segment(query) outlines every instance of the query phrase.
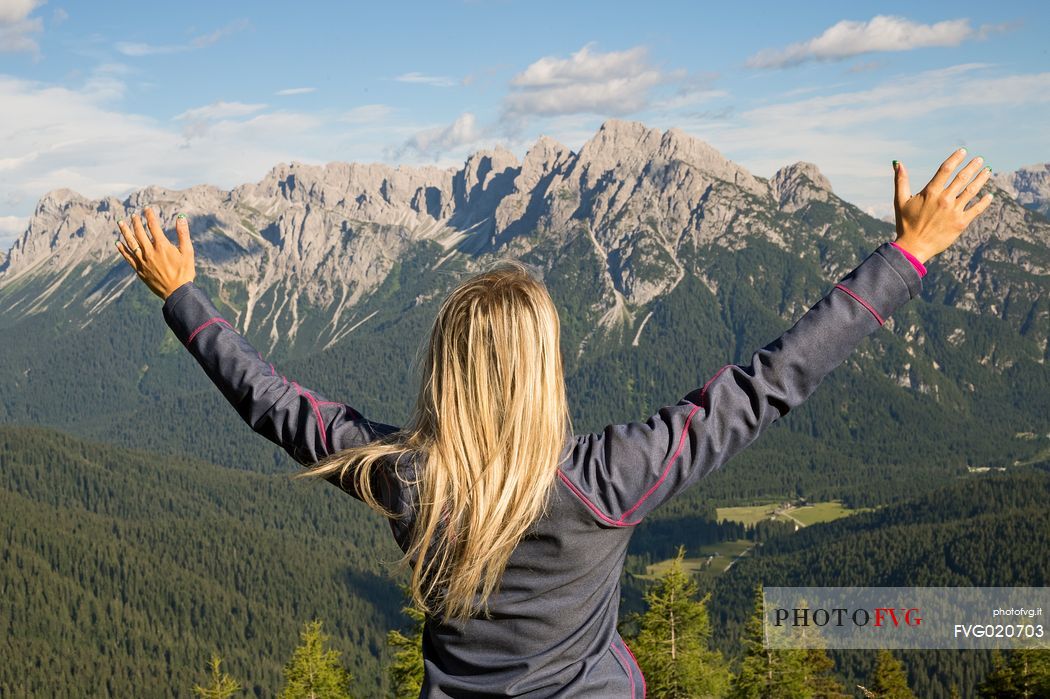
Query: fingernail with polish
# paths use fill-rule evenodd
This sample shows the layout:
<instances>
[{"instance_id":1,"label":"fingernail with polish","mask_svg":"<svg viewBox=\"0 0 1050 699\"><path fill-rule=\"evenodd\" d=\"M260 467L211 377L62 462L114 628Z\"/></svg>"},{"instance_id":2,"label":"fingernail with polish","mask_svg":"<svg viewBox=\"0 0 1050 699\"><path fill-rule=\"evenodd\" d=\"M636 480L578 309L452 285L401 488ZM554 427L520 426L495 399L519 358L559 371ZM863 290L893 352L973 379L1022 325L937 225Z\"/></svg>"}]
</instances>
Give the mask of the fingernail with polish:
<instances>
[{"instance_id":1,"label":"fingernail with polish","mask_svg":"<svg viewBox=\"0 0 1050 699\"><path fill-rule=\"evenodd\" d=\"M177 215L177 219L186 219L186 215L181 213Z\"/></svg>"},{"instance_id":2,"label":"fingernail with polish","mask_svg":"<svg viewBox=\"0 0 1050 699\"><path fill-rule=\"evenodd\" d=\"M892 163L893 169L896 171L898 169L899 165L899 161L897 160L893 160Z\"/></svg>"}]
</instances>

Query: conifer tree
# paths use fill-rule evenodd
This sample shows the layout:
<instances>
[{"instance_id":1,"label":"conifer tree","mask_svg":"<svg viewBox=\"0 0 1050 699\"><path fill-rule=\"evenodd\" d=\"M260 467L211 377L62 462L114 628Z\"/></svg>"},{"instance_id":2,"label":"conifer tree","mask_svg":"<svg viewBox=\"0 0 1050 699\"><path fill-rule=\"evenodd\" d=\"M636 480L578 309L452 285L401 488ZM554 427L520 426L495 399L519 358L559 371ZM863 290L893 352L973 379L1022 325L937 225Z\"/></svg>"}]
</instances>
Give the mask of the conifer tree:
<instances>
[{"instance_id":1,"label":"conifer tree","mask_svg":"<svg viewBox=\"0 0 1050 699\"><path fill-rule=\"evenodd\" d=\"M846 694L845 687L833 676L834 662L826 653L826 642L816 625L798 627L799 647L798 654L803 678L804 696L819 699L851 699L850 695ZM809 609L808 601L803 599L798 604L799 608ZM782 652L797 652L786 649Z\"/></svg>"},{"instance_id":2,"label":"conifer tree","mask_svg":"<svg viewBox=\"0 0 1050 699\"><path fill-rule=\"evenodd\" d=\"M745 625L744 647L745 653L739 674L734 676L728 696L732 699L808 699L814 695L807 686L804 662L806 651L797 649L776 649L767 647L764 623L764 596L761 584L755 587L754 612Z\"/></svg>"},{"instance_id":3,"label":"conifer tree","mask_svg":"<svg viewBox=\"0 0 1050 699\"><path fill-rule=\"evenodd\" d=\"M710 648L711 628L706 604L709 596L696 601L697 584L683 569L684 547L680 547L668 570L644 595L649 609L638 618L639 634L632 642L632 650L646 678L647 696L656 699L723 697L730 678L728 666L719 651Z\"/></svg>"},{"instance_id":4,"label":"conifer tree","mask_svg":"<svg viewBox=\"0 0 1050 699\"><path fill-rule=\"evenodd\" d=\"M389 631L387 638L388 644L394 651L394 659L389 671L393 699L418 699L422 686L424 674L424 666L422 652L422 640L425 622L425 614L411 604L401 609L413 620L413 629L410 636L406 636L398 630Z\"/></svg>"},{"instance_id":5,"label":"conifer tree","mask_svg":"<svg viewBox=\"0 0 1050 699\"><path fill-rule=\"evenodd\" d=\"M871 690L877 699L916 699L915 695L908 686L905 672L902 663L888 649L882 649L878 651L876 666L871 683Z\"/></svg>"},{"instance_id":6,"label":"conifer tree","mask_svg":"<svg viewBox=\"0 0 1050 699\"><path fill-rule=\"evenodd\" d=\"M809 648L803 653L802 663L804 676L802 681L808 692L807 696L817 699L850 699L850 695L846 693L844 685L833 677L834 662L823 648Z\"/></svg>"},{"instance_id":7,"label":"conifer tree","mask_svg":"<svg viewBox=\"0 0 1050 699\"><path fill-rule=\"evenodd\" d=\"M1022 647L1010 651L1008 660L1005 660L998 649L993 651L993 669L977 687L979 697L1001 699L1031 699L1050 697L1050 650L1043 648Z\"/></svg>"},{"instance_id":8,"label":"conifer tree","mask_svg":"<svg viewBox=\"0 0 1050 699\"><path fill-rule=\"evenodd\" d=\"M1003 697L1017 697L1016 688L1013 681L1012 671L1008 666L1000 650L996 647L992 654L992 669L977 686L977 695L983 699L991 699Z\"/></svg>"},{"instance_id":9,"label":"conifer tree","mask_svg":"<svg viewBox=\"0 0 1050 699\"><path fill-rule=\"evenodd\" d=\"M1013 680L1017 690L1017 696L1021 699L1033 699L1045 697L1050 697L1050 649L1022 646L1016 648L1010 652L1009 667L1013 675Z\"/></svg>"},{"instance_id":10,"label":"conifer tree","mask_svg":"<svg viewBox=\"0 0 1050 699\"><path fill-rule=\"evenodd\" d=\"M213 654L210 661L211 673L211 684L205 688L200 685L194 685L193 692L203 699L228 699L242 689L242 685L227 674L219 670L222 660L218 654Z\"/></svg>"},{"instance_id":11,"label":"conifer tree","mask_svg":"<svg viewBox=\"0 0 1050 699\"><path fill-rule=\"evenodd\" d=\"M352 678L349 672L339 665L339 651L327 648L326 644L330 637L322 632L322 620L314 620L306 623L300 634L302 642L295 650L292 657L284 669L285 687L279 695L279 699L350 699L349 689Z\"/></svg>"}]
</instances>

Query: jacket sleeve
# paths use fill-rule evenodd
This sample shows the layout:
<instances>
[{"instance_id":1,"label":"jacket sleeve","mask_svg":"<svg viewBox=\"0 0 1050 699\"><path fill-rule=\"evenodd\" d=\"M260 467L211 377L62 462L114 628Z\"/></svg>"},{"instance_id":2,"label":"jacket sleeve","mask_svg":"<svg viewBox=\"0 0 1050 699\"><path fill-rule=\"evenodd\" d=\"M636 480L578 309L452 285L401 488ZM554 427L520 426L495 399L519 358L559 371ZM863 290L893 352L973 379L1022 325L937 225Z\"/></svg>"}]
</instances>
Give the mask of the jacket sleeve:
<instances>
[{"instance_id":1,"label":"jacket sleeve","mask_svg":"<svg viewBox=\"0 0 1050 699\"><path fill-rule=\"evenodd\" d=\"M256 432L282 448L299 464L308 466L341 449L375 440L384 435L397 431L397 427L367 420L350 405L330 400L282 375L218 311L205 292L191 281L182 285L165 299L162 310L166 323L245 422ZM341 483L336 473L326 480L359 498L350 478Z\"/></svg>"},{"instance_id":2,"label":"jacket sleeve","mask_svg":"<svg viewBox=\"0 0 1050 699\"><path fill-rule=\"evenodd\" d=\"M922 292L921 272L896 245L888 242L879 246L777 339L752 354L750 365L725 365L701 387L688 392L677 404L663 407L645 421L606 426L601 432L578 436L572 458L558 476L602 523L613 526L637 525L647 513L722 466L729 459L752 443L769 425L806 400L829 373L843 362L861 341L879 327L899 307Z\"/></svg>"}]
</instances>

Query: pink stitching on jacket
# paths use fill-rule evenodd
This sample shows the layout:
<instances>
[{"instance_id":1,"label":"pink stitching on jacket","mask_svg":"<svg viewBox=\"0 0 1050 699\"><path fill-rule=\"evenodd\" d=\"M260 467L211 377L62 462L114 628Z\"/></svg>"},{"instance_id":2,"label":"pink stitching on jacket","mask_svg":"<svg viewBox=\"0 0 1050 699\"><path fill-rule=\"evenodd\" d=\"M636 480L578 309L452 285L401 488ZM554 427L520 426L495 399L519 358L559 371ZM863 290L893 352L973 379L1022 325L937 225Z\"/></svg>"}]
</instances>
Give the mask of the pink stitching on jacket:
<instances>
[{"instance_id":1,"label":"pink stitching on jacket","mask_svg":"<svg viewBox=\"0 0 1050 699\"><path fill-rule=\"evenodd\" d=\"M855 299L869 311L870 311L880 325L884 325L884 320L870 304L848 288L841 284L836 284L835 288L843 291Z\"/></svg>"},{"instance_id":2,"label":"pink stitching on jacket","mask_svg":"<svg viewBox=\"0 0 1050 699\"><path fill-rule=\"evenodd\" d=\"M614 644L615 642L615 638L610 644L610 648L616 657L622 662L626 669L631 687L631 697L634 699L635 695L635 684L633 678L633 672L631 668L631 663L627 661L625 657L618 651Z\"/></svg>"},{"instance_id":3,"label":"pink stitching on jacket","mask_svg":"<svg viewBox=\"0 0 1050 699\"><path fill-rule=\"evenodd\" d=\"M636 524L639 522L629 523L625 522L627 516L634 512L662 483L665 479L669 471L671 465L677 458L683 449L686 436L692 417L701 406L695 405L687 417L681 433L678 448L665 465L662 474L655 484L627 511L621 516L620 521L626 524Z\"/></svg>"},{"instance_id":4,"label":"pink stitching on jacket","mask_svg":"<svg viewBox=\"0 0 1050 699\"><path fill-rule=\"evenodd\" d=\"M224 323L232 329L233 326L226 320L220 317L213 317L204 322L193 331L187 339L185 344L188 346L200 331L206 327L217 322Z\"/></svg>"},{"instance_id":5,"label":"pink stitching on jacket","mask_svg":"<svg viewBox=\"0 0 1050 699\"><path fill-rule=\"evenodd\" d=\"M316 400L310 392L303 389L293 380L292 384L301 398L304 394L311 404L316 418L322 439L322 445L326 454L331 453L328 445L326 432L323 420Z\"/></svg>"},{"instance_id":6,"label":"pink stitching on jacket","mask_svg":"<svg viewBox=\"0 0 1050 699\"><path fill-rule=\"evenodd\" d=\"M719 369L704 385L701 390L700 403L702 404L708 388L714 380L718 378L724 371L734 365L728 364ZM704 407L705 411L709 412L709 407Z\"/></svg>"},{"instance_id":7,"label":"pink stitching on jacket","mask_svg":"<svg viewBox=\"0 0 1050 699\"><path fill-rule=\"evenodd\" d=\"M627 642L621 638L621 641L624 647L631 656L639 670L642 679L643 689L643 699L645 699L646 693L647 692L645 679L644 672L641 670L640 665L629 647L626 643Z\"/></svg>"},{"instance_id":8,"label":"pink stitching on jacket","mask_svg":"<svg viewBox=\"0 0 1050 699\"><path fill-rule=\"evenodd\" d=\"M643 520L639 519L629 523L625 519L638 508L665 480L670 468L681 452L693 416L702 405L695 405L687 417L681 433L677 450L665 464L659 479L637 502L618 519L613 519L604 513L570 482L561 469L558 470L561 478L577 497L604 521L615 526L633 526L638 524ZM719 369L702 387L700 400L701 404L711 383L727 369L735 365L727 364Z\"/></svg>"},{"instance_id":9,"label":"pink stitching on jacket","mask_svg":"<svg viewBox=\"0 0 1050 699\"><path fill-rule=\"evenodd\" d=\"M572 483L559 467L558 472L559 477L572 492L590 509L600 518L607 523L612 525L621 527L627 525L620 521L615 520L605 514L580 491Z\"/></svg>"}]
</instances>

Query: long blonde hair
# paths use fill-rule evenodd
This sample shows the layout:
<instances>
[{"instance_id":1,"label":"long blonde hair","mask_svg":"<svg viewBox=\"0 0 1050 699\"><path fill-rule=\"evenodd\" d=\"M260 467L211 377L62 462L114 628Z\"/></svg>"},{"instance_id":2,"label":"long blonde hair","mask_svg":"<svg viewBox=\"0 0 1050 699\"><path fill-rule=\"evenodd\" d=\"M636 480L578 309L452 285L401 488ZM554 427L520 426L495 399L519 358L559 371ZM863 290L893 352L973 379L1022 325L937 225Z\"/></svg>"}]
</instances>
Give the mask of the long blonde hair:
<instances>
[{"instance_id":1,"label":"long blonde hair","mask_svg":"<svg viewBox=\"0 0 1050 699\"><path fill-rule=\"evenodd\" d=\"M488 598L498 586L510 556L533 522L545 513L561 456L572 431L563 374L558 312L544 284L532 276L524 263L503 259L488 270L461 283L446 297L438 312L421 362L420 387L412 417L405 427L378 440L334 453L295 477L351 475L364 502L387 517L396 516L377 500L372 478L374 464L385 457L422 456L415 481L419 502L411 543L398 563L405 564L415 559L409 588L415 607L428 614L442 613L444 620L465 619L475 612L475 594L488 616Z\"/></svg>"}]
</instances>

